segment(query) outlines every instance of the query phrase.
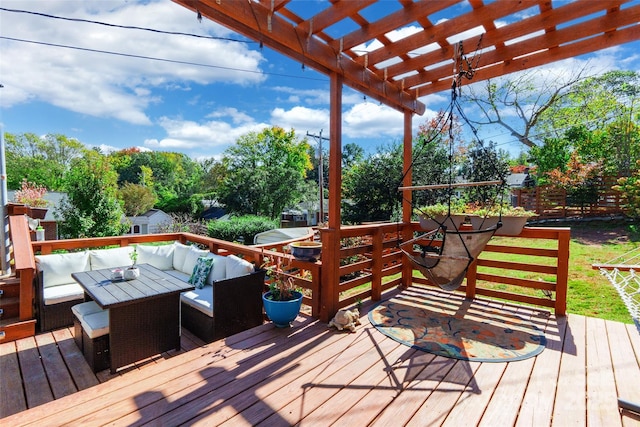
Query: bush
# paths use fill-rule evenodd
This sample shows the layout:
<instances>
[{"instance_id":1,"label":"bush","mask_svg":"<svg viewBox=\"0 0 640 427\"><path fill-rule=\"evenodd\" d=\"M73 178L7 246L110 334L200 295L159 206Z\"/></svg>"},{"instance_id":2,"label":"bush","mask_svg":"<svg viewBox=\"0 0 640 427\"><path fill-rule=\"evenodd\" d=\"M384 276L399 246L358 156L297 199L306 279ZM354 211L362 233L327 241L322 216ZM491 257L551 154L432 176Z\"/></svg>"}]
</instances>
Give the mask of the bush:
<instances>
[{"instance_id":1,"label":"bush","mask_svg":"<svg viewBox=\"0 0 640 427\"><path fill-rule=\"evenodd\" d=\"M245 216L235 217L228 220L220 220L210 221L207 226L209 237L215 238L232 242L239 242L247 244L252 244L256 234L273 229L278 228L278 222L265 217L250 215Z\"/></svg>"}]
</instances>

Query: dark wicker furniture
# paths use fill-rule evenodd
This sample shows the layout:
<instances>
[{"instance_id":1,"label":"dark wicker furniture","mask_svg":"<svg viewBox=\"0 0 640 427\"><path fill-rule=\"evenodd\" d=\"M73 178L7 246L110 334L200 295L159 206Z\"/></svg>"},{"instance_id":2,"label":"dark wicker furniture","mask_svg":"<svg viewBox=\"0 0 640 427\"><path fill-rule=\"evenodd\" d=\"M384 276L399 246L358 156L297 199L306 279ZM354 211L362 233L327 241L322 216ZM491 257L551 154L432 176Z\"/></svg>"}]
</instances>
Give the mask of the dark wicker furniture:
<instances>
[{"instance_id":1,"label":"dark wicker furniture","mask_svg":"<svg viewBox=\"0 0 640 427\"><path fill-rule=\"evenodd\" d=\"M213 294L213 317L210 316L183 302L181 303L182 316L181 320L182 326L201 339L206 342L211 342L263 324L264 319L262 305L262 294L264 289L265 269L259 269L251 274L230 279L215 281L211 287Z\"/></svg>"},{"instance_id":2,"label":"dark wicker furniture","mask_svg":"<svg viewBox=\"0 0 640 427\"><path fill-rule=\"evenodd\" d=\"M72 274L73 278L85 289L86 293L104 309L109 308L109 347L110 369L113 374L119 368L163 352L180 348L180 293L194 289L193 285L187 283L149 265L140 264L140 278L134 280L114 282L110 280L111 270L95 270ZM83 348L87 345L83 335Z\"/></svg>"},{"instance_id":3,"label":"dark wicker furniture","mask_svg":"<svg viewBox=\"0 0 640 427\"><path fill-rule=\"evenodd\" d=\"M45 306L43 294L43 272L37 269L37 273L34 278L35 284L35 306L37 323L39 331L43 332L57 329L73 325L74 317L70 307L85 301L84 298L75 299L70 301L47 305Z\"/></svg>"}]
</instances>

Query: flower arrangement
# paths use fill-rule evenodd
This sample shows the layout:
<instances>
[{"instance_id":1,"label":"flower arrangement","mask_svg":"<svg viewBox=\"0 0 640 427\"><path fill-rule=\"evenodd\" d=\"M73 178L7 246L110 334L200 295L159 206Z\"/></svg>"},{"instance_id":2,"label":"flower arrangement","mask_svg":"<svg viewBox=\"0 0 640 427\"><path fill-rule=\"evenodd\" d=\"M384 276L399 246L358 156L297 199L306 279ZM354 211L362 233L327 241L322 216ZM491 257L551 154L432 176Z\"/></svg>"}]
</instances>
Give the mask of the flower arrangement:
<instances>
[{"instance_id":1,"label":"flower arrangement","mask_svg":"<svg viewBox=\"0 0 640 427\"><path fill-rule=\"evenodd\" d=\"M269 286L269 294L266 298L276 301L289 301L297 299L293 292L299 292L299 288L295 284L294 277L288 273L288 262L284 262L282 258L278 258L275 264L272 264L270 258L265 258L265 261L262 267L268 270L266 274L270 281Z\"/></svg>"},{"instance_id":2,"label":"flower arrangement","mask_svg":"<svg viewBox=\"0 0 640 427\"><path fill-rule=\"evenodd\" d=\"M16 202L32 207L39 208L48 207L49 202L43 198L47 193L47 189L43 186L41 186L23 179L21 186L21 189L16 191L14 197Z\"/></svg>"}]
</instances>

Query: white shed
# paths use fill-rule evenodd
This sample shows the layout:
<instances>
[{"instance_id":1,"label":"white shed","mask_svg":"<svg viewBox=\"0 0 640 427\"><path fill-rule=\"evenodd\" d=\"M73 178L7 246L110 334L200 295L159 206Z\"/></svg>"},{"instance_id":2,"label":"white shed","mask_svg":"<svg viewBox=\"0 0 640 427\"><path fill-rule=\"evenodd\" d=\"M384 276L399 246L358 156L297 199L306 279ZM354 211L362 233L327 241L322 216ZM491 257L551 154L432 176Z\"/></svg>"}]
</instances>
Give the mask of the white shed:
<instances>
[{"instance_id":1,"label":"white shed","mask_svg":"<svg viewBox=\"0 0 640 427\"><path fill-rule=\"evenodd\" d=\"M171 222L171 216L159 209L151 209L140 216L127 217L131 223L129 234L151 234L158 233L160 224Z\"/></svg>"}]
</instances>

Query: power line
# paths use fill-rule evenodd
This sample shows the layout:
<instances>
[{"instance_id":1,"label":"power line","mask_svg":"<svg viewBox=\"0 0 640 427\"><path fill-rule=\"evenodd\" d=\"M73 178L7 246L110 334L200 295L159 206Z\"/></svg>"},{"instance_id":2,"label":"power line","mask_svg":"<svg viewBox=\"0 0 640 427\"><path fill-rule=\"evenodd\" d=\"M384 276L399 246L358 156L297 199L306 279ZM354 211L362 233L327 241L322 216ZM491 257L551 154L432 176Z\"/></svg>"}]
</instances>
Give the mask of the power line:
<instances>
[{"instance_id":1,"label":"power line","mask_svg":"<svg viewBox=\"0 0 640 427\"><path fill-rule=\"evenodd\" d=\"M34 44L82 51L126 57L130 58L143 59L157 61L195 66L220 69L257 74L301 79L321 81L326 81L326 79L315 78L276 73L272 73L215 65L198 63L187 61L175 60L164 58L153 57L142 55L132 54L88 48L45 42L15 38L12 37L0 36L0 39L3 39L18 42Z\"/></svg>"},{"instance_id":2,"label":"power line","mask_svg":"<svg viewBox=\"0 0 640 427\"><path fill-rule=\"evenodd\" d=\"M100 25L117 28L139 30L163 34L187 36L191 37L208 39L230 41L241 43L258 43L251 40L242 40L230 38L205 35L201 35L190 33L176 32L153 29L154 28L132 26L113 24L99 21L76 18L71 18L24 10L4 8L0 6L0 11L29 14L54 19L95 24Z\"/></svg>"}]
</instances>

